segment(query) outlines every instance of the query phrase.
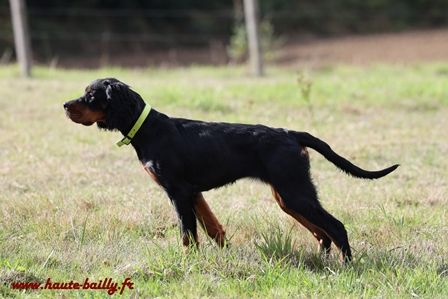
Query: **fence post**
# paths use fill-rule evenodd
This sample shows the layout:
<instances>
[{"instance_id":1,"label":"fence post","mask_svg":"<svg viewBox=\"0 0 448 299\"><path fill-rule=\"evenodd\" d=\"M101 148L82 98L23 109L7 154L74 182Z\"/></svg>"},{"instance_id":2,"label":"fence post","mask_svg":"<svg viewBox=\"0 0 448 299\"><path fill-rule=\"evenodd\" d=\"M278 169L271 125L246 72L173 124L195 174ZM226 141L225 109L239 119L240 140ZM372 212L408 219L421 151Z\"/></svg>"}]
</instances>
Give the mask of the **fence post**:
<instances>
[{"instance_id":1,"label":"fence post","mask_svg":"<svg viewBox=\"0 0 448 299\"><path fill-rule=\"evenodd\" d=\"M31 53L30 40L29 36L27 19L26 4L24 0L9 0L10 4L13 27L15 46L16 56L21 68L21 72L24 77L31 77Z\"/></svg>"},{"instance_id":2,"label":"fence post","mask_svg":"<svg viewBox=\"0 0 448 299\"><path fill-rule=\"evenodd\" d=\"M246 28L249 46L249 56L252 72L255 76L263 76L263 64L262 51L260 41L258 21L258 0L244 0L244 8Z\"/></svg>"}]
</instances>

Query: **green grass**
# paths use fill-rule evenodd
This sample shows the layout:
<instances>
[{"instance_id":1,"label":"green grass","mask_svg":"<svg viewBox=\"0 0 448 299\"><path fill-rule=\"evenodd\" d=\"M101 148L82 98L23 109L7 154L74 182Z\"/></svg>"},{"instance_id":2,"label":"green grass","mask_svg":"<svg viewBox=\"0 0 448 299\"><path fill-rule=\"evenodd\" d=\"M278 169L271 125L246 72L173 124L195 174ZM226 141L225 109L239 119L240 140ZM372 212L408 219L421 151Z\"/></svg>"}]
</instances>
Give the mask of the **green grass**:
<instances>
[{"instance_id":1,"label":"green grass","mask_svg":"<svg viewBox=\"0 0 448 299\"><path fill-rule=\"evenodd\" d=\"M226 297L317 298L402 297L447 298L448 292L448 64L420 64L405 66L378 65L369 67L337 66L311 70L271 68L264 79L249 78L242 68L197 67L181 69L104 69L89 71L36 68L34 79L20 79L16 66L2 66L0 72L0 297L109 297L105 291L18 291L9 288L12 281L44 281L49 277L55 282L83 281L87 277L96 281L110 276L117 282L129 276L135 284L135 290L125 290L124 296L159 297ZM248 179L204 194L231 237L231 247L222 251L201 233L201 250L184 253L179 238L175 214L165 194L146 175L131 147L118 148L114 145L121 135L74 124L65 117L61 103L80 95L87 84L96 77L114 76L128 83L157 109L173 116L218 121L257 123L308 131L327 141L338 152L364 168L375 169L399 162L402 166L389 176L376 181L364 181L346 176L318 154L311 151L313 178L318 187L322 205L346 225L354 254L353 265L339 266L336 249L328 259L319 255L314 237L278 207L267 186ZM307 100L299 78L304 71L311 84Z\"/></svg>"}]
</instances>

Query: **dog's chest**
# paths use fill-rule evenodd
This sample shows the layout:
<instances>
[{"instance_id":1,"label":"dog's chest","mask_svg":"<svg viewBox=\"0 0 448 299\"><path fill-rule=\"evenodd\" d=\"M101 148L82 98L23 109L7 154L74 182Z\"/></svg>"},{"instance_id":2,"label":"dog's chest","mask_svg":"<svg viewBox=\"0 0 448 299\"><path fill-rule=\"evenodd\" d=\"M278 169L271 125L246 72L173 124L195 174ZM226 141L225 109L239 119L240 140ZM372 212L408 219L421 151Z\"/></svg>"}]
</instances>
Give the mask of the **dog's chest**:
<instances>
[{"instance_id":1,"label":"dog's chest","mask_svg":"<svg viewBox=\"0 0 448 299\"><path fill-rule=\"evenodd\" d=\"M161 185L157 174L156 166L153 160L150 160L146 162L141 161L145 170L155 182L159 185Z\"/></svg>"}]
</instances>

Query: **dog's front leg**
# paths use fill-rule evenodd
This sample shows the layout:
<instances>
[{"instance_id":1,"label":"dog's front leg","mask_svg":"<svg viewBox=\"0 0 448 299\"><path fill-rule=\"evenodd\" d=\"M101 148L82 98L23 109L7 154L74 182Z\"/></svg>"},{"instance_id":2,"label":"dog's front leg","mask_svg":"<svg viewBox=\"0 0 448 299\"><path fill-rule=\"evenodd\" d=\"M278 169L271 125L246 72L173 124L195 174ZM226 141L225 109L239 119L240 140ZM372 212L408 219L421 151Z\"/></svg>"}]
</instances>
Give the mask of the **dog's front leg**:
<instances>
[{"instance_id":1,"label":"dog's front leg","mask_svg":"<svg viewBox=\"0 0 448 299\"><path fill-rule=\"evenodd\" d=\"M217 218L211 210L204 198L202 193L198 193L196 197L194 208L197 219L198 218L199 222L209 236L214 239L219 246L223 247L227 245L225 237L225 231L220 223Z\"/></svg>"},{"instance_id":2,"label":"dog's front leg","mask_svg":"<svg viewBox=\"0 0 448 299\"><path fill-rule=\"evenodd\" d=\"M187 247L191 245L198 245L197 229L197 225L196 218L194 211L194 206L193 195L188 195L182 192L169 192L168 194L176 210L179 219L182 238L183 245Z\"/></svg>"}]
</instances>

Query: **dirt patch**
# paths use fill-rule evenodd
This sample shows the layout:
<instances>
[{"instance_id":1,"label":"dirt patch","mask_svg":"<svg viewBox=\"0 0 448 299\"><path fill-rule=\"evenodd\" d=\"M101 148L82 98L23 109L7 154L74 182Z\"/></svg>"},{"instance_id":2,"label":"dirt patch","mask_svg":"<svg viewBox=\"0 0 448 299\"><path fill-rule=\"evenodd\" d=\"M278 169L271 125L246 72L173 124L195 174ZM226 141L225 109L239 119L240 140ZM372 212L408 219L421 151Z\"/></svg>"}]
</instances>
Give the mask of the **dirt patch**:
<instances>
[{"instance_id":1,"label":"dirt patch","mask_svg":"<svg viewBox=\"0 0 448 299\"><path fill-rule=\"evenodd\" d=\"M303 65L321 65L339 63L359 64L380 63L407 63L437 61L448 61L448 29L438 30L431 30L381 34L322 39L313 39L306 41L302 41L298 40L290 42L281 49L279 57L276 62L280 64Z\"/></svg>"},{"instance_id":2,"label":"dirt patch","mask_svg":"<svg viewBox=\"0 0 448 299\"><path fill-rule=\"evenodd\" d=\"M340 63L351 64L390 63L408 63L438 61L448 61L448 27L447 29L412 31L397 33L378 34L325 38L306 38L302 37L292 38L282 47L276 51L273 63L284 66L303 66L316 67ZM214 41L209 46L198 48L182 48L176 47L169 49L136 50L131 52L121 52L111 48L101 54L91 55L84 55L77 57L62 55L50 61L43 61L36 57L41 63L53 66L60 66L82 68L95 68L105 66L141 67L152 66L170 67L185 66L197 64L216 65L227 65L230 60L227 54L226 45L222 42Z\"/></svg>"}]
</instances>

